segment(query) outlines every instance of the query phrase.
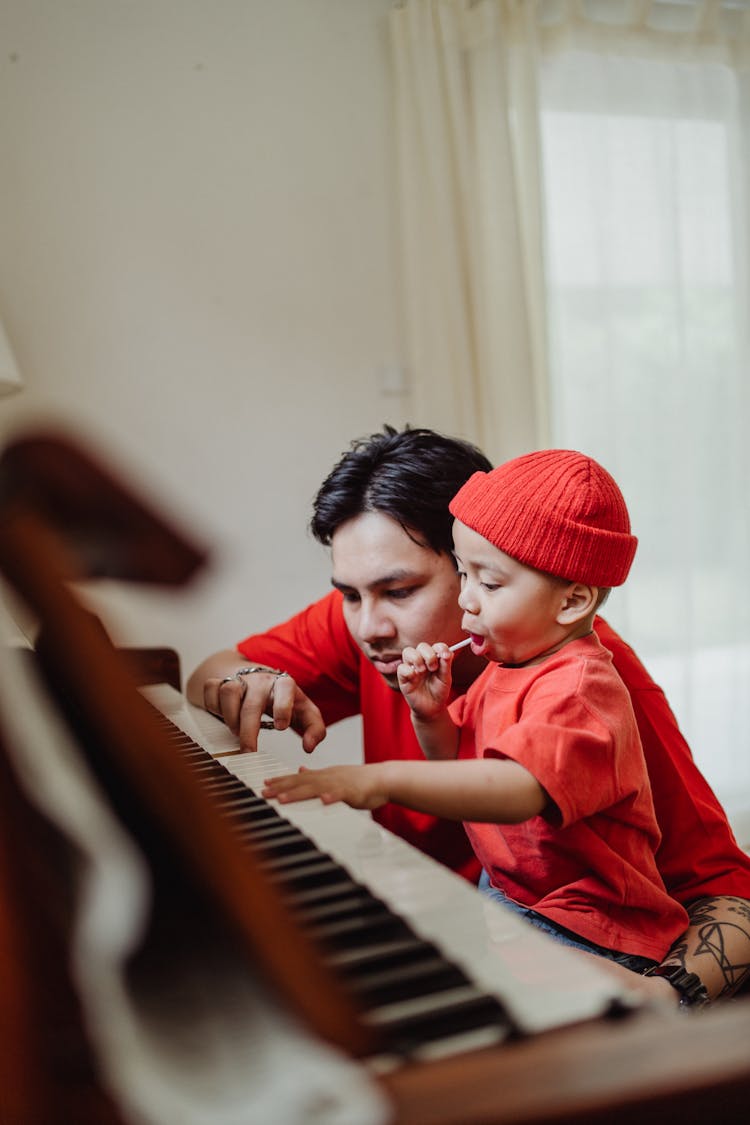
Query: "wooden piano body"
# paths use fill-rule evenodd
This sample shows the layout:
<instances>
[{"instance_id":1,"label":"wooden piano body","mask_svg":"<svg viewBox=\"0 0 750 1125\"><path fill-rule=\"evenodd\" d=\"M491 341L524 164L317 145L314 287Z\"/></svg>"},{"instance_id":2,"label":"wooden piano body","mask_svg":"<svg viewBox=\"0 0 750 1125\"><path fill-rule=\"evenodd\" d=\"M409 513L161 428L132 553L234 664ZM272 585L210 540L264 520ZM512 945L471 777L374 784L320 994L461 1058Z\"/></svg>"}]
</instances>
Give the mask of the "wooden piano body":
<instances>
[{"instance_id":1,"label":"wooden piano body","mask_svg":"<svg viewBox=\"0 0 750 1125\"><path fill-rule=\"evenodd\" d=\"M1 572L40 618L41 640L33 660L53 709L121 823L152 867L157 923L146 926L148 957L136 950L132 961L147 984L182 956L200 962L202 950L219 941L246 961L248 980L261 975L279 1008L289 1010L311 1035L355 1060L385 1096L386 1120L396 1125L591 1123L745 1122L750 1112L750 1000L738 1000L694 1016L630 1003L620 986L582 957L552 943L371 822L368 815L311 802L286 808L280 825L277 810L262 811L260 823L225 809L222 796L240 786L244 811L257 807L248 787L284 766L270 752L240 756L226 729L168 687L136 689L132 662L120 655L71 594L67 583L93 570L138 580L182 582L200 563L202 555L95 463L55 436L14 446L3 462ZM23 718L12 714L7 695L0 716L0 940L0 1125L67 1122L120 1125L131 1120L103 1072L69 957L77 890L56 833L18 772L15 741L23 742ZM413 991L407 1000L394 995L394 965L362 982L350 969L362 954L339 937L368 918L397 930L385 932L385 943L426 942L443 963L401 972ZM329 869L343 867L356 885L357 907L348 910L332 892L311 913L305 909ZM437 1033L446 1005L413 986L418 972L435 973L444 998L461 1019ZM359 948L376 943L365 925ZM486 1027L465 1014L489 1012ZM300 833L313 850L298 854ZM403 939L400 919L412 935Z\"/></svg>"}]
</instances>

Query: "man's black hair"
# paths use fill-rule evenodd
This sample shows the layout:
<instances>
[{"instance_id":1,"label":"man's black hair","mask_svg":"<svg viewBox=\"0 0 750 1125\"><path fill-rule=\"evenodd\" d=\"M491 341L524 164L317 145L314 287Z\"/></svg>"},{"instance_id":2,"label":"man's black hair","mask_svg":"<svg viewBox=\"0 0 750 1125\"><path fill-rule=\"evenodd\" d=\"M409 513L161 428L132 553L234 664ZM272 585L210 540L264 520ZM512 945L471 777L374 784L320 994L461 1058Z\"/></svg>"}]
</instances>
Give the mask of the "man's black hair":
<instances>
[{"instance_id":1,"label":"man's black hair","mask_svg":"<svg viewBox=\"0 0 750 1125\"><path fill-rule=\"evenodd\" d=\"M386 424L381 432L352 442L350 450L344 453L320 487L314 501L310 530L319 543L330 546L335 530L346 521L365 512L376 511L390 516L416 541L438 553L452 553L452 517L447 506L457 491L474 472L492 470L492 464L478 448L464 440L444 436L430 429L405 427L401 432Z\"/></svg>"}]
</instances>

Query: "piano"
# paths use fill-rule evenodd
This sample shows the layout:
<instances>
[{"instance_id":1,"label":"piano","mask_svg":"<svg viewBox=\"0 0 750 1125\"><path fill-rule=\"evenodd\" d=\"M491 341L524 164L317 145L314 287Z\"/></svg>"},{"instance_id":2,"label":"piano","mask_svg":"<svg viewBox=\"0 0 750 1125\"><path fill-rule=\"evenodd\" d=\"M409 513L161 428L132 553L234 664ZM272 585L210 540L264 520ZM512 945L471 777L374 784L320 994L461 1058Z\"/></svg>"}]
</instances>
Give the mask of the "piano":
<instances>
[{"instance_id":1,"label":"piano","mask_svg":"<svg viewBox=\"0 0 750 1125\"><path fill-rule=\"evenodd\" d=\"M273 733L261 735L271 747L252 754L240 753L236 739L220 720L190 704L174 689L161 685L141 689L165 722L176 751L184 755L238 832L258 854L267 877L278 885L304 925L321 944L333 968L349 982L359 1000L367 1004L364 1021L396 1041L394 1056L371 1059L371 1065L387 1069L406 1058L431 1058L598 1017L617 1017L636 1007L639 998L601 968L599 962L552 941L521 918L484 897L463 879L375 823L369 814L340 804L326 807L318 800L281 806L258 796L264 778L290 770L272 751Z\"/></svg>"},{"instance_id":2,"label":"piano","mask_svg":"<svg viewBox=\"0 0 750 1125\"><path fill-rule=\"evenodd\" d=\"M147 1064L159 1048L168 1064L171 1039L189 1038L197 1004L231 962L233 990L264 993L259 1029L287 1034L285 1011L304 1029L307 1042L326 1046L307 1074L335 1059L342 1083L362 1073L382 1100L369 1120L389 1125L654 1125L746 1122L750 1097L750 1001L740 1000L688 1015L645 1002L597 959L559 945L374 823L367 813L313 801L280 807L257 796L261 779L288 767L274 757L270 731L257 755L241 754L230 732L215 718L189 705L173 684L136 685L131 666L76 600L70 581L93 572L146 581L183 582L200 565L203 555L91 458L56 435L44 435L8 449L0 462L0 571L42 623L30 675L0 675L0 1068L1 1125L75 1120L77 1125L129 1125L136 1118L126 1080L135 1059ZM106 1006L87 1006L86 957L81 961L75 890L88 835L101 818L106 846L125 833L113 906L133 890L132 914L144 920L140 931L104 930L108 941L122 944L123 984L137 992L151 1022L125 1024L130 1038L113 1039ZM125 874L143 860L149 871L150 900L139 900ZM346 1125L362 1120L359 1087L350 1107L329 1120ZM232 1052L230 1024L215 1027L217 1060ZM49 816L76 781L86 818L75 803ZM221 1118L216 1086L216 1120L271 1122L272 1113ZM183 1114L141 1118L160 1125L188 1119L189 1090ZM41 764L45 743L55 744L54 777ZM165 1022L160 1006L166 994L173 1008ZM100 857L95 839L89 851L94 869ZM202 966L210 964L219 974L202 980Z\"/></svg>"},{"instance_id":3,"label":"piano","mask_svg":"<svg viewBox=\"0 0 750 1125\"><path fill-rule=\"evenodd\" d=\"M703 1125L709 1121L746 1121L750 1091L750 1001L741 1000L691 1014L647 1004L595 959L560 945L483 896L459 877L376 824L367 813L315 800L282 807L256 796L263 779L291 768L273 755L273 733L260 736L265 742L255 755L240 753L236 739L220 720L191 705L168 684L141 689L164 723L177 753L184 754L242 836L243 808L251 813L245 831L265 858L265 869L299 910L300 922L320 938L326 956L365 1005L364 1020L380 1028L387 1046L364 1058L393 1103L393 1125L549 1125L568 1122Z\"/></svg>"}]
</instances>

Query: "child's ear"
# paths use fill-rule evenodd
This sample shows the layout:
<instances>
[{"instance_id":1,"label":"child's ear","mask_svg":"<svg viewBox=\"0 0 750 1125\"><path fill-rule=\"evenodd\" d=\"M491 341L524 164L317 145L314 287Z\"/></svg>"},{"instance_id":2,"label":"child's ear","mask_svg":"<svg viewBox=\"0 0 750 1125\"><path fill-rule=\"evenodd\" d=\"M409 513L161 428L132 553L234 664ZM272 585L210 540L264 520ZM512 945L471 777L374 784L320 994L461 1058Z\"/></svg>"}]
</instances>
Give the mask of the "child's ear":
<instances>
[{"instance_id":1,"label":"child's ear","mask_svg":"<svg viewBox=\"0 0 750 1125\"><path fill-rule=\"evenodd\" d=\"M564 588L557 619L558 624L569 626L583 619L596 609L600 588L580 583L572 583Z\"/></svg>"}]
</instances>

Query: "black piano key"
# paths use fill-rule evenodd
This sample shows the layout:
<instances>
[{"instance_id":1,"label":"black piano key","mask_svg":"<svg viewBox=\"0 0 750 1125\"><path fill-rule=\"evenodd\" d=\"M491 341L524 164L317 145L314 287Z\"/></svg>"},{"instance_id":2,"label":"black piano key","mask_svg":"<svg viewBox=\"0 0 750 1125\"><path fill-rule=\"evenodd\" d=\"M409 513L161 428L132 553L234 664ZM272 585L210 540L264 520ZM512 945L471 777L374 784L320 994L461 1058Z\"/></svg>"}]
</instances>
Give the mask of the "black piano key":
<instances>
[{"instance_id":1,"label":"black piano key","mask_svg":"<svg viewBox=\"0 0 750 1125\"><path fill-rule=\"evenodd\" d=\"M352 980L353 991L358 1000L366 1009L428 994L434 994L460 987L466 983L465 974L455 965L437 955L406 967L402 966L385 971L363 975Z\"/></svg>"},{"instance_id":2,"label":"black piano key","mask_svg":"<svg viewBox=\"0 0 750 1125\"><path fill-rule=\"evenodd\" d=\"M232 802L222 801L218 802L223 811L237 821L246 824L253 824L277 822L288 823L269 805L264 806L239 800Z\"/></svg>"},{"instance_id":3,"label":"black piano key","mask_svg":"<svg viewBox=\"0 0 750 1125\"><path fill-rule=\"evenodd\" d=\"M453 994L438 993L376 1008L364 1014L363 1022L379 1033L385 1049L408 1056L426 1044L460 1035L467 1032L490 1028L496 1029L499 1037L506 1038L515 1033L515 1028L504 1007L498 1000L469 986L455 990Z\"/></svg>"},{"instance_id":4,"label":"black piano key","mask_svg":"<svg viewBox=\"0 0 750 1125\"><path fill-rule=\"evenodd\" d=\"M372 907L355 915L319 924L308 924L307 928L313 937L323 946L334 948L351 948L357 945L368 944L379 941L387 941L407 935L411 932L404 920L383 906L375 903Z\"/></svg>"},{"instance_id":5,"label":"black piano key","mask_svg":"<svg viewBox=\"0 0 750 1125\"><path fill-rule=\"evenodd\" d=\"M297 831L290 827L289 823L281 818L275 820L265 819L249 824L237 823L237 832L238 838L260 848L266 842L287 839Z\"/></svg>"},{"instance_id":6,"label":"black piano key","mask_svg":"<svg viewBox=\"0 0 750 1125\"><path fill-rule=\"evenodd\" d=\"M287 895L287 901L289 906L300 914L312 910L316 907L330 902L339 901L346 898L360 885L353 881L349 884L343 883L335 884L327 886L291 889Z\"/></svg>"},{"instance_id":7,"label":"black piano key","mask_svg":"<svg viewBox=\"0 0 750 1125\"><path fill-rule=\"evenodd\" d=\"M202 773L214 773L218 771L224 771L229 774L224 765L209 756L208 758L198 750L186 750L180 749L180 755L184 761L186 761L195 772Z\"/></svg>"},{"instance_id":8,"label":"black piano key","mask_svg":"<svg viewBox=\"0 0 750 1125\"><path fill-rule=\"evenodd\" d=\"M356 883L352 883L351 887L347 890L343 890L341 894L321 901L310 903L305 907L305 917L310 924L341 916L345 916L358 909L366 909L373 900L373 895L367 889Z\"/></svg>"},{"instance_id":9,"label":"black piano key","mask_svg":"<svg viewBox=\"0 0 750 1125\"><path fill-rule=\"evenodd\" d=\"M327 959L343 979L353 979L360 975L399 963L417 962L436 953L435 947L409 931L406 935L387 940L365 943L358 947L350 947L332 952Z\"/></svg>"},{"instance_id":10,"label":"black piano key","mask_svg":"<svg viewBox=\"0 0 750 1125\"><path fill-rule=\"evenodd\" d=\"M259 863L261 869L268 873L284 875L302 871L312 864L317 864L320 860L320 852L314 849L309 849L302 852L297 851L290 854L275 855L271 853L270 847L261 844L258 849Z\"/></svg>"},{"instance_id":11,"label":"black piano key","mask_svg":"<svg viewBox=\"0 0 750 1125\"><path fill-rule=\"evenodd\" d=\"M254 809L263 809L270 810L280 815L266 800L256 795L249 789L239 784L235 778L235 784L233 789L228 789L221 802L228 807L233 807L243 813L246 809L249 813Z\"/></svg>"},{"instance_id":12,"label":"black piano key","mask_svg":"<svg viewBox=\"0 0 750 1125\"><path fill-rule=\"evenodd\" d=\"M292 872L270 873L270 879L284 887L299 889L315 886L337 884L347 884L351 882L351 875L340 865L321 852L319 856L319 861L298 872Z\"/></svg>"},{"instance_id":13,"label":"black piano key","mask_svg":"<svg viewBox=\"0 0 750 1125\"><path fill-rule=\"evenodd\" d=\"M297 831L285 835L279 839L273 839L266 842L259 841L259 846L264 856L272 857L279 861L283 858L293 859L295 856L301 859L308 855L319 855L320 853L311 840Z\"/></svg>"},{"instance_id":14,"label":"black piano key","mask_svg":"<svg viewBox=\"0 0 750 1125\"><path fill-rule=\"evenodd\" d=\"M217 799L225 798L230 801L234 798L241 799L247 795L247 791L239 785L237 779L227 772L224 776L218 775L201 777L201 783L204 789L213 795Z\"/></svg>"}]
</instances>

